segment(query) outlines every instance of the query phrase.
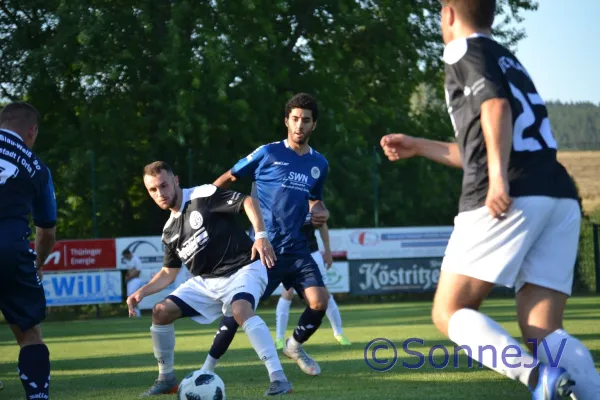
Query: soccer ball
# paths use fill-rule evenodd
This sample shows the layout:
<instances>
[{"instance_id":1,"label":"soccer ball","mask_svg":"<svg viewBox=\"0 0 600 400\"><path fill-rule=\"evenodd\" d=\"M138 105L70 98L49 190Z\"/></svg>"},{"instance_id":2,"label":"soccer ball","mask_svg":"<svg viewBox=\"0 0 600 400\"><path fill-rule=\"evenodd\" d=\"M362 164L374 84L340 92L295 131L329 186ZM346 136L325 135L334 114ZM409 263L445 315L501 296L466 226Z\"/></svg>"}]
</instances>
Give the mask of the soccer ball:
<instances>
[{"instance_id":1,"label":"soccer ball","mask_svg":"<svg viewBox=\"0 0 600 400\"><path fill-rule=\"evenodd\" d=\"M178 400L226 400L224 383L220 377L213 372L200 369L192 372L185 377L181 382L178 389Z\"/></svg>"}]
</instances>

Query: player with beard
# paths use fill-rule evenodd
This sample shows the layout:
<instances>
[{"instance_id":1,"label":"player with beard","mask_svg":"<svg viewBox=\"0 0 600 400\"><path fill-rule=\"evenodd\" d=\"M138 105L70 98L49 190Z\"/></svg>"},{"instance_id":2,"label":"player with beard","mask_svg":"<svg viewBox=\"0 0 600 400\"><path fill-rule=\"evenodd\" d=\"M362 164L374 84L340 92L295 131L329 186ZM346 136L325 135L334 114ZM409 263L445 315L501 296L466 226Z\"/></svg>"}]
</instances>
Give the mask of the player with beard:
<instances>
[{"instance_id":1,"label":"player with beard","mask_svg":"<svg viewBox=\"0 0 600 400\"><path fill-rule=\"evenodd\" d=\"M282 282L286 289L293 288L308 303L292 336L284 342L283 354L296 361L301 370L308 375L319 375L321 370L319 366L303 349L303 345L318 329L327 310L329 294L318 266L311 255L307 237L302 228L311 207L313 224L318 227L327 221L329 214L322 202L323 190L328 172L328 162L323 156L308 145L308 141L317 124L318 108L315 99L308 94L300 93L292 97L285 106L284 122L287 128L287 139L261 146L249 155L239 161L228 171L215 181L216 186L226 188L239 179L248 178L254 182L255 190L266 225L266 233L278 258L274 267L268 270L269 282L262 299L267 299ZM233 318L223 317L203 369L213 370L218 360L228 348L236 332L238 325ZM256 233L255 238L265 237Z\"/></svg>"},{"instance_id":2,"label":"player with beard","mask_svg":"<svg viewBox=\"0 0 600 400\"><path fill-rule=\"evenodd\" d=\"M170 166L160 160L144 167L143 181L149 194L161 209L170 211L170 217L163 228L162 239L164 246L164 266L150 281L127 299L130 316L136 316L136 307L143 298L163 290L175 280L183 264L193 276L153 307L151 333L154 352L158 362L159 376L152 387L140 397L145 397L176 392L178 386L174 370L175 331L173 323L180 318L190 318L201 324L210 324L222 315L229 316L242 326L252 346L269 371L271 384L265 395L269 396L291 393L293 389L285 376L270 333L264 321L254 313L268 282L266 269L273 267L276 257L265 233L264 223L256 199L230 190L224 190L212 185L203 185L191 188L182 189ZM257 232L257 239L253 242L234 218L243 210ZM254 261L258 253L261 259Z\"/></svg>"}]
</instances>

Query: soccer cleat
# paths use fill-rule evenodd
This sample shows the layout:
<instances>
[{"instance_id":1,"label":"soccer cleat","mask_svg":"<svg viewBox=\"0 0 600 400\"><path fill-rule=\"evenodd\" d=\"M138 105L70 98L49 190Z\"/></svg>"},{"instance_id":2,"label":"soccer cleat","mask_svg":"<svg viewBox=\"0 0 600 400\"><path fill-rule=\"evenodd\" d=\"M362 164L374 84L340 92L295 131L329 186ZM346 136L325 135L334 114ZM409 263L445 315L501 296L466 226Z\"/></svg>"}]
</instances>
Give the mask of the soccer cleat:
<instances>
[{"instance_id":1,"label":"soccer cleat","mask_svg":"<svg viewBox=\"0 0 600 400\"><path fill-rule=\"evenodd\" d=\"M283 353L289 358L296 361L298 365L303 372L308 375L315 376L319 375L321 371L320 367L317 362L312 359L305 351L301 346L297 349L292 349L288 347L289 338L285 344L283 348Z\"/></svg>"},{"instance_id":2,"label":"soccer cleat","mask_svg":"<svg viewBox=\"0 0 600 400\"><path fill-rule=\"evenodd\" d=\"M563 368L551 368L550 366L543 364L539 364L539 374L537 386L532 393L532 400L557 400L569 397L572 391L572 386L576 384L571 378L568 372Z\"/></svg>"},{"instance_id":3,"label":"soccer cleat","mask_svg":"<svg viewBox=\"0 0 600 400\"><path fill-rule=\"evenodd\" d=\"M276 349L278 350L282 350L284 346L285 342L286 341L282 338L283 339L277 339L275 343L276 345Z\"/></svg>"},{"instance_id":4,"label":"soccer cleat","mask_svg":"<svg viewBox=\"0 0 600 400\"><path fill-rule=\"evenodd\" d=\"M293 389L291 383L287 381L275 381L270 383L270 385L268 390L266 391L265 396L273 396L286 394L293 393Z\"/></svg>"},{"instance_id":5,"label":"soccer cleat","mask_svg":"<svg viewBox=\"0 0 600 400\"><path fill-rule=\"evenodd\" d=\"M344 346L348 346L352 344L343 334L338 335L334 336L336 340L340 345Z\"/></svg>"},{"instance_id":6,"label":"soccer cleat","mask_svg":"<svg viewBox=\"0 0 600 400\"><path fill-rule=\"evenodd\" d=\"M176 379L166 381L156 380L152 386L145 392L140 395L140 398L166 394L176 394L178 390L178 384Z\"/></svg>"}]
</instances>

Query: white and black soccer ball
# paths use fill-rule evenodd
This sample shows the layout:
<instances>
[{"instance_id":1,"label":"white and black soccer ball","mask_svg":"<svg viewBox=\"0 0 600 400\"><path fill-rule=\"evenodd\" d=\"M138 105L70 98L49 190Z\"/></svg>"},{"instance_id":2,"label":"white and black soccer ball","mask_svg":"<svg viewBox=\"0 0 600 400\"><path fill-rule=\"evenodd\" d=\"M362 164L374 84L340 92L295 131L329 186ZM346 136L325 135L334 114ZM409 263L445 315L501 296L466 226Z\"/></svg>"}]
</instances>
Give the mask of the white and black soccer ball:
<instances>
[{"instance_id":1,"label":"white and black soccer ball","mask_svg":"<svg viewBox=\"0 0 600 400\"><path fill-rule=\"evenodd\" d=\"M185 377L181 382L178 389L178 400L226 400L225 387L223 380L213 372L200 369L192 372Z\"/></svg>"}]
</instances>

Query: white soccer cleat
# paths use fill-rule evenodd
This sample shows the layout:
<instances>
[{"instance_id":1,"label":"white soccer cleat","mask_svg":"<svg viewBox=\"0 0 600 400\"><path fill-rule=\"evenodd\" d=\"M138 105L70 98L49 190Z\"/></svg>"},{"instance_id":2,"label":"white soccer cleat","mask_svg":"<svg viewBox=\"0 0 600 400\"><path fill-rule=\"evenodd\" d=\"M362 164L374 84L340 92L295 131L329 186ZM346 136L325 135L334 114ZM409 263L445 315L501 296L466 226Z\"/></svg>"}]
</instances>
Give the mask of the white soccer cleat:
<instances>
[{"instance_id":1,"label":"white soccer cleat","mask_svg":"<svg viewBox=\"0 0 600 400\"><path fill-rule=\"evenodd\" d=\"M283 347L283 352L289 359L295 360L301 370L306 374L312 376L316 376L321 373L321 369L318 363L311 358L304 350L302 347L295 349L290 348L288 344L290 339L288 339Z\"/></svg>"}]
</instances>

